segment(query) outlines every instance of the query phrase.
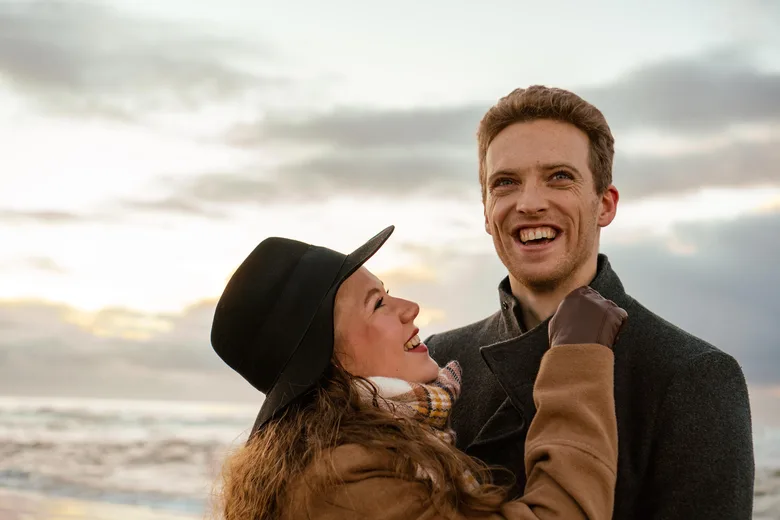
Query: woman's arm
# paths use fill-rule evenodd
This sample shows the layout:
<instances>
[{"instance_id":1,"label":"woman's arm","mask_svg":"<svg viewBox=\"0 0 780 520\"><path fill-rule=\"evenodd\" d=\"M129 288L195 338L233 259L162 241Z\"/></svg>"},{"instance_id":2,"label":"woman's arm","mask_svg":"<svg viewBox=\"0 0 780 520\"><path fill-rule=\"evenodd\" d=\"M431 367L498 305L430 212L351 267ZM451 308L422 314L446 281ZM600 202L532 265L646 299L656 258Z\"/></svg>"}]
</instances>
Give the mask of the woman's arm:
<instances>
[{"instance_id":1,"label":"woman's arm","mask_svg":"<svg viewBox=\"0 0 780 520\"><path fill-rule=\"evenodd\" d=\"M545 354L535 385L534 396L537 412L528 431L525 450L527 482L524 495L519 500L506 504L502 511L506 519L608 519L612 517L617 463L617 427L615 414L613 376L614 353L608 347L597 344L580 344L555 347Z\"/></svg>"}]
</instances>

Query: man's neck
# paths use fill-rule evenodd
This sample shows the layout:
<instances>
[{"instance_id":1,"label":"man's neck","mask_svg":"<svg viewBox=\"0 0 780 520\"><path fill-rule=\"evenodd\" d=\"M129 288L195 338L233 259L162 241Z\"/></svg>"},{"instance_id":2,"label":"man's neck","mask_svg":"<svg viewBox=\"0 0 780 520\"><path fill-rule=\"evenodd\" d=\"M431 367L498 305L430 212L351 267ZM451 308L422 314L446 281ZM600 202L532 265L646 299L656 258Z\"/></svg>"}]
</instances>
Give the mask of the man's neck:
<instances>
[{"instance_id":1,"label":"man's neck","mask_svg":"<svg viewBox=\"0 0 780 520\"><path fill-rule=\"evenodd\" d=\"M521 305L523 317L524 330L530 330L554 314L560 304L569 293L578 288L590 284L597 274L597 254L591 259L549 291L540 291L522 284L510 274L509 279L512 292Z\"/></svg>"}]
</instances>

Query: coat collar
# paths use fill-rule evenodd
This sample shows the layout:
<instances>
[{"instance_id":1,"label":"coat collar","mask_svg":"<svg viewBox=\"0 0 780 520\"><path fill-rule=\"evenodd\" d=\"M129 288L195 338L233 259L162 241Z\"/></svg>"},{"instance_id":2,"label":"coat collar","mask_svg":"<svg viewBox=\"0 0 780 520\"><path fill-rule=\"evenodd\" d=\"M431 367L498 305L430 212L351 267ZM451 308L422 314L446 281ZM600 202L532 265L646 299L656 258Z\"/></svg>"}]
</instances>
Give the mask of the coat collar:
<instances>
[{"instance_id":1,"label":"coat collar","mask_svg":"<svg viewBox=\"0 0 780 520\"><path fill-rule=\"evenodd\" d=\"M512 293L508 275L500 282L498 289L501 308L500 314L502 334L502 338L514 338L528 332L523 326L522 307L518 300ZM606 255L599 253L597 261L597 274L589 285L603 296L621 306L627 305L629 299L619 278L612 268ZM546 327L548 320L539 325Z\"/></svg>"},{"instance_id":2,"label":"coat collar","mask_svg":"<svg viewBox=\"0 0 780 520\"><path fill-rule=\"evenodd\" d=\"M508 436L524 434L528 427L536 409L533 401L533 386L540 367L542 358L548 349L548 330L549 318L530 330L524 331L522 325L522 306L512 294L507 276L499 285L499 295L501 306L500 317L502 337L498 342L480 347L482 357L508 396L507 400L484 426L470 446L476 446L490 443ZM631 300L617 275L613 270L606 255L598 255L597 274L589 285L606 298L611 300L625 309ZM507 414L512 415L507 408L515 408L522 416L522 420L519 424L514 420L507 420Z\"/></svg>"}]
</instances>

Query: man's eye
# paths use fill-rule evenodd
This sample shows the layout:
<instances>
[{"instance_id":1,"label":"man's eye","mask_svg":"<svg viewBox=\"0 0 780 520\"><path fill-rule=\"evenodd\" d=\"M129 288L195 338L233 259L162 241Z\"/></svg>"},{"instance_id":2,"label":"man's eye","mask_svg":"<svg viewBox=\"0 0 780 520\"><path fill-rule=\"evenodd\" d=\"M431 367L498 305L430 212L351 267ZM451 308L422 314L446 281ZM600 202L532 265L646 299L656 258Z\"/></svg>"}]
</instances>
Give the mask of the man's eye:
<instances>
[{"instance_id":1,"label":"man's eye","mask_svg":"<svg viewBox=\"0 0 780 520\"><path fill-rule=\"evenodd\" d=\"M565 171L561 171L554 173L552 178L558 180L572 180L573 176L569 173Z\"/></svg>"},{"instance_id":2,"label":"man's eye","mask_svg":"<svg viewBox=\"0 0 780 520\"><path fill-rule=\"evenodd\" d=\"M493 184L493 186L497 187L510 185L514 182L512 179L504 178L498 178Z\"/></svg>"}]
</instances>

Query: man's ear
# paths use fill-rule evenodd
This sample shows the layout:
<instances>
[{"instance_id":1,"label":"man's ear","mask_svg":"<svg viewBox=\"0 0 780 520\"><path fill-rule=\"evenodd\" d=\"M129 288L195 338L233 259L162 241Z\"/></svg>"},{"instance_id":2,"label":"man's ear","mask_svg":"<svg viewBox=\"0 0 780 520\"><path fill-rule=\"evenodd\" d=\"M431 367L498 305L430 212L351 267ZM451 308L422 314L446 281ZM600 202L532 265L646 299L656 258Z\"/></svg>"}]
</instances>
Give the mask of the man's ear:
<instances>
[{"instance_id":1,"label":"man's ear","mask_svg":"<svg viewBox=\"0 0 780 520\"><path fill-rule=\"evenodd\" d=\"M600 207L598 218L598 225L601 227L606 227L613 221L616 215L619 198L619 193L617 189L614 185L610 185L601 196L599 203Z\"/></svg>"},{"instance_id":2,"label":"man's ear","mask_svg":"<svg viewBox=\"0 0 780 520\"><path fill-rule=\"evenodd\" d=\"M487 216L487 212L483 205L484 226L487 234L492 236L491 230L489 225L489 221Z\"/></svg>"}]
</instances>

